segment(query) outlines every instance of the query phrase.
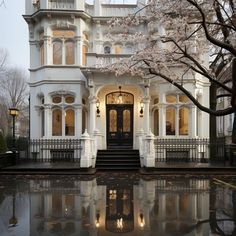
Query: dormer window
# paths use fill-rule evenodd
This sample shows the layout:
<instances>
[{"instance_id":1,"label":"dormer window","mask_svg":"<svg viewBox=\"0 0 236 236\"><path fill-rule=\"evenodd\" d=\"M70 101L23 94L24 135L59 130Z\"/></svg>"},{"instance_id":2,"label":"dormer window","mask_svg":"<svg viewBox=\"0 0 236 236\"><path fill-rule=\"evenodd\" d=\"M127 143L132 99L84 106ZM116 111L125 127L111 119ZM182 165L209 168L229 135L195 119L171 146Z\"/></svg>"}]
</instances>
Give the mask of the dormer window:
<instances>
[{"instance_id":1,"label":"dormer window","mask_svg":"<svg viewBox=\"0 0 236 236\"><path fill-rule=\"evenodd\" d=\"M111 52L111 47L109 46L105 46L104 49L104 54L110 54Z\"/></svg>"}]
</instances>

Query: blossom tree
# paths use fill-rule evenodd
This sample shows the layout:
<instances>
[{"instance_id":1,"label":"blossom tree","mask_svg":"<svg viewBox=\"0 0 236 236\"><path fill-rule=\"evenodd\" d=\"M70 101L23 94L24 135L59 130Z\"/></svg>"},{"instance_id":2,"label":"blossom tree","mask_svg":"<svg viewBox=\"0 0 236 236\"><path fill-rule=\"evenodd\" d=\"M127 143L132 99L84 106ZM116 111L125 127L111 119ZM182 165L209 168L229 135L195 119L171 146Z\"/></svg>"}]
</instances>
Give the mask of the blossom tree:
<instances>
[{"instance_id":1,"label":"blossom tree","mask_svg":"<svg viewBox=\"0 0 236 236\"><path fill-rule=\"evenodd\" d=\"M170 83L187 95L192 102L201 110L211 115L211 130L216 130L216 116L224 116L232 113L236 113L236 14L236 0L211 0L207 1L199 0L149 0L147 4L143 4L139 3L139 8L135 13L124 18L115 18L111 20L109 37L121 37L123 41L127 41L139 46L137 51L129 58L107 66L106 69L114 72L118 75L129 73L151 79L155 77L161 78ZM197 81L199 78L211 84L210 89L210 107L205 107L198 101L196 97L185 88L184 83L189 78ZM222 97L227 97L231 99L231 106L218 110L216 105L218 97ZM226 80L220 79L220 75L231 68L232 74L230 81ZM148 28L146 32L137 32L131 31L138 25L147 24ZM236 144L236 114L233 126L232 142ZM179 68L178 73L173 69L176 65ZM211 136L216 136L216 131L212 131ZM218 96L219 89L224 91Z\"/></svg>"}]
</instances>

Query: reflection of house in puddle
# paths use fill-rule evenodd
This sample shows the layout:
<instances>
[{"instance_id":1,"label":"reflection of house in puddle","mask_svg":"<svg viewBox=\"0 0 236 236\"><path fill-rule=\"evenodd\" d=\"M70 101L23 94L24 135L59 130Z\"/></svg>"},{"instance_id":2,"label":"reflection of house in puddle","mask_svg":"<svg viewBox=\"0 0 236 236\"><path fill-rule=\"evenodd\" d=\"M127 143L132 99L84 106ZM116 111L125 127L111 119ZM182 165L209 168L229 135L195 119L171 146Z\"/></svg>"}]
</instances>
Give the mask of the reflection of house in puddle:
<instances>
[{"instance_id":1,"label":"reflection of house in puddle","mask_svg":"<svg viewBox=\"0 0 236 236\"><path fill-rule=\"evenodd\" d=\"M187 179L185 182L174 179L145 180L141 179L137 179L128 183L123 178L120 182L113 179L105 185L103 181L94 179L88 181L74 179L68 180L31 180L31 192L30 196L31 202L31 235L98 235L102 236L115 235L121 233L128 236L149 235L209 235L209 228L208 224L196 225L201 220L209 219L209 180L201 179Z\"/></svg>"}]
</instances>

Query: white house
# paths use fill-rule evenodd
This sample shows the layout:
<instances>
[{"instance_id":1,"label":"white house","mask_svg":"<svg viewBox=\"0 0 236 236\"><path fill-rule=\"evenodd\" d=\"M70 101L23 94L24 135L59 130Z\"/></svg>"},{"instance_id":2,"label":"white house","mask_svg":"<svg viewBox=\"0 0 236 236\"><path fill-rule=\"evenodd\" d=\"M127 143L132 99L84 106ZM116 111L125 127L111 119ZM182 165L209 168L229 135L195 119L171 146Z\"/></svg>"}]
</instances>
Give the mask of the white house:
<instances>
[{"instance_id":1,"label":"white house","mask_svg":"<svg viewBox=\"0 0 236 236\"><path fill-rule=\"evenodd\" d=\"M187 97L170 84L159 78L149 79L127 75L117 77L112 73L102 72L100 66L129 56L136 51L138 46L131 43L116 41L112 41L107 38L108 28L108 20L115 16L120 17L134 12L140 2L130 4L126 3L122 4L109 3L103 0L95 0L93 4L89 4L82 0L26 0L26 11L24 17L29 27L30 61L30 114L31 122L30 131L31 139L80 139L86 130L85 136L95 140L95 149L123 148L138 149L142 152L140 145L145 137L169 138L179 139L200 138L209 138L209 115L197 109ZM209 103L209 83L204 78L186 73L184 80L184 87L206 107ZM170 65L176 73L182 69L175 65ZM144 25L134 30L146 30L148 26Z\"/></svg>"}]
</instances>

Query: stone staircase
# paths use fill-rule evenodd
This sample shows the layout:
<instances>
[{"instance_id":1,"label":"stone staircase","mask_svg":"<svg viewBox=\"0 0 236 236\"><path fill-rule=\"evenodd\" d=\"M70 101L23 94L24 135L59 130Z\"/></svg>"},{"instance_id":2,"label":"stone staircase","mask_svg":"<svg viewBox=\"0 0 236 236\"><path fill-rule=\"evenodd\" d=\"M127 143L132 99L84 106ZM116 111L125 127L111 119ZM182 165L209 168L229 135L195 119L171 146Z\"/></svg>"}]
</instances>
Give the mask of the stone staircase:
<instances>
[{"instance_id":1,"label":"stone staircase","mask_svg":"<svg viewBox=\"0 0 236 236\"><path fill-rule=\"evenodd\" d=\"M138 150L124 149L112 149L110 150L98 150L97 154L96 167L97 170L138 170L140 167L140 161L139 152Z\"/></svg>"}]
</instances>

